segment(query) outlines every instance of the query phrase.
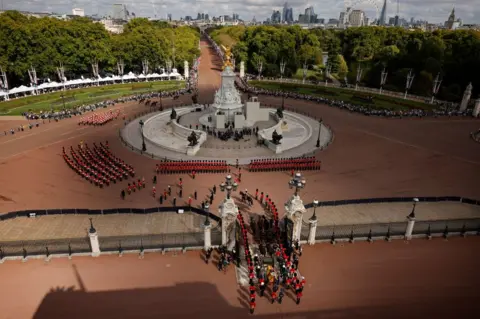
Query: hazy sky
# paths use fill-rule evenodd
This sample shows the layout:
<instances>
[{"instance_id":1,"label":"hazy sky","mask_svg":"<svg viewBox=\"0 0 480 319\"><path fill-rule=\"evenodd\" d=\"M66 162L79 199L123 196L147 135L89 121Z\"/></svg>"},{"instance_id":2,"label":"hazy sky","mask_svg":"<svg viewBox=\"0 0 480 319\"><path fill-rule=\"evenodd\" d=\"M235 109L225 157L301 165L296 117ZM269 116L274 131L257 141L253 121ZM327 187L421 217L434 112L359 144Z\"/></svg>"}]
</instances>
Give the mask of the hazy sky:
<instances>
[{"instance_id":1,"label":"hazy sky","mask_svg":"<svg viewBox=\"0 0 480 319\"><path fill-rule=\"evenodd\" d=\"M46 12L71 13L71 9L76 7L84 9L87 15L94 14L107 15L112 14L112 5L118 3L127 5L127 9L138 16L163 18L168 13L172 14L174 19L188 15L195 17L199 11L214 15L238 13L242 19L249 20L254 16L259 20L263 20L271 15L273 9L281 9L285 1L281 0L127 0L20 0L0 0L0 4L5 9L11 9ZM480 0L458 0L454 2L447 0L400 0L400 16L409 19L413 17L436 23L445 21L455 4L457 18L461 18L466 23L480 23ZM293 7L295 20L299 13L303 13L306 7L313 6L319 17L324 18L338 18L341 10L347 5L366 11L369 17L374 18L381 9L384 0L319 0L315 1L295 0L289 0L289 6ZM395 16L397 5L396 0L387 0L388 16Z\"/></svg>"}]
</instances>

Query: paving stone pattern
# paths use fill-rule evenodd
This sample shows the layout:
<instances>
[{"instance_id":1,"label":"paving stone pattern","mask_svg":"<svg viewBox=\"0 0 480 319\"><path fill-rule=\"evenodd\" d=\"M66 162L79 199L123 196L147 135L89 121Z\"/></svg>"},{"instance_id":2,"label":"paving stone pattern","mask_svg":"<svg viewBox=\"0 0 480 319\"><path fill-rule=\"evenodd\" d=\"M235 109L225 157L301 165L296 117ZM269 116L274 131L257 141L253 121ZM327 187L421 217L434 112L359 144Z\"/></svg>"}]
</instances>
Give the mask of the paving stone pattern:
<instances>
[{"instance_id":1,"label":"paving stone pattern","mask_svg":"<svg viewBox=\"0 0 480 319\"><path fill-rule=\"evenodd\" d=\"M164 212L141 215L139 214L121 214L88 216L90 215L66 215L44 216L33 218L19 218L7 220L0 223L0 241L37 240L50 239L77 238L87 236L90 225L89 218L93 218L93 222L99 236L124 236L158 234L180 233L193 232L204 232L201 226L205 219L204 217L198 214L187 212L183 214L178 214L174 212ZM214 220L210 220L214 229L218 225Z\"/></svg>"},{"instance_id":2,"label":"paving stone pattern","mask_svg":"<svg viewBox=\"0 0 480 319\"><path fill-rule=\"evenodd\" d=\"M377 203L373 204L367 204L316 207L316 213L318 221L318 226L365 224L382 223L405 222L406 216L411 213L412 207L412 203ZM455 202L441 202L437 203L418 203L415 212L417 221L445 220L458 219L480 218L480 206L473 205ZM313 208L307 210L303 217L305 223L313 214Z\"/></svg>"}]
</instances>

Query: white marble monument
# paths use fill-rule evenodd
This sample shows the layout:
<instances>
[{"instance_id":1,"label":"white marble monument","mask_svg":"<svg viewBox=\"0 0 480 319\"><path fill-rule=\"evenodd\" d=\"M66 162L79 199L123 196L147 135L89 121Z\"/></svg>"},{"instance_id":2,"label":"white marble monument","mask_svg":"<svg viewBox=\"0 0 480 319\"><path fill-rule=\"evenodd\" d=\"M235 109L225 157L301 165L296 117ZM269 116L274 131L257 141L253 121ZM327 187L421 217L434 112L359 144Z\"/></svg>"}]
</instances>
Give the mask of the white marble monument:
<instances>
[{"instance_id":1,"label":"white marble monument","mask_svg":"<svg viewBox=\"0 0 480 319\"><path fill-rule=\"evenodd\" d=\"M470 83L467 87L464 93L461 103L460 107L460 111L462 111L462 112L466 110L468 106L468 102L469 103L472 91L472 84Z\"/></svg>"},{"instance_id":2,"label":"white marble monument","mask_svg":"<svg viewBox=\"0 0 480 319\"><path fill-rule=\"evenodd\" d=\"M476 100L473 112L473 116L475 117L479 117L480 113L480 97Z\"/></svg>"},{"instance_id":3,"label":"white marble monument","mask_svg":"<svg viewBox=\"0 0 480 319\"><path fill-rule=\"evenodd\" d=\"M236 75L233 71L233 69L231 66L227 65L224 70L221 74L222 79L221 86L215 94L213 106L215 110L215 127L221 129L226 128L219 125L217 125L224 121L217 123L216 118L217 115L224 117L226 122L235 122L235 115L243 115L243 106L240 94L235 87L235 79Z\"/></svg>"}]
</instances>

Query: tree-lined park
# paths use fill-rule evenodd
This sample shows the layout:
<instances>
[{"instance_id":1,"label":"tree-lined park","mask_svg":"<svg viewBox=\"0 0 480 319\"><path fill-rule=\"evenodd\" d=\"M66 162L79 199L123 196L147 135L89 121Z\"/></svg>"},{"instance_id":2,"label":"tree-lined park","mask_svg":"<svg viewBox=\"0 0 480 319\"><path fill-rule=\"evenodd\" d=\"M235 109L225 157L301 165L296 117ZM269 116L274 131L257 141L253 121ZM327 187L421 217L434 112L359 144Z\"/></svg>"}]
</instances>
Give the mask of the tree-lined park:
<instances>
[{"instance_id":1,"label":"tree-lined park","mask_svg":"<svg viewBox=\"0 0 480 319\"><path fill-rule=\"evenodd\" d=\"M213 40L220 44L232 46L237 66L244 60L247 73L258 74L258 65L262 65L261 75L265 77L280 77L282 63L284 63L283 77L302 78L304 66L308 67L307 80L324 81L326 73L343 82L346 77L348 83L375 88L380 88L382 73L387 75L383 89L393 91L404 92L409 73L414 76L409 93L427 97L431 96L436 78L442 81L435 98L446 101L459 102L466 87L471 82L473 86L473 99L480 93L480 77L477 73L480 69L480 32L471 30L461 30L455 31L441 30L433 32L411 31L400 28L370 27L351 28L344 30L303 29L297 26L235 26L210 29L209 33ZM323 54L328 54L327 66L323 64Z\"/></svg>"},{"instance_id":2,"label":"tree-lined park","mask_svg":"<svg viewBox=\"0 0 480 319\"><path fill-rule=\"evenodd\" d=\"M199 30L189 27L175 27L163 22L153 21L143 18L136 18L131 20L125 25L123 34L110 34L100 23L96 23L86 18L77 17L68 21L64 21L53 18L41 18L27 17L15 11L8 11L0 15L0 65L7 74L10 88L21 84L29 86L30 82L28 71L31 67L35 68L39 79L50 78L58 81L56 70L60 63L64 65L66 78L92 77L92 63L98 62L100 74L112 73L117 74L117 64L118 60L123 60L125 74L131 71L138 74L142 72L142 61L148 60L150 70L157 71L159 67L165 67L168 60L182 72L185 59L191 64L194 58L199 56Z\"/></svg>"}]
</instances>

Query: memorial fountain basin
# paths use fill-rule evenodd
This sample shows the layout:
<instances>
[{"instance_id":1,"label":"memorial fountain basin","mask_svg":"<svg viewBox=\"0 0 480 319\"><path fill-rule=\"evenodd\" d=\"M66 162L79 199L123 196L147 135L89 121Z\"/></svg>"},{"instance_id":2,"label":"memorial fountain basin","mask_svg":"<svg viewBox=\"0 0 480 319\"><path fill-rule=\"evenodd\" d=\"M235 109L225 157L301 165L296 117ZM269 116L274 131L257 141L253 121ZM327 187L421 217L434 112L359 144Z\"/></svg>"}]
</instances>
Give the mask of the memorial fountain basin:
<instances>
[{"instance_id":1,"label":"memorial fountain basin","mask_svg":"<svg viewBox=\"0 0 480 319\"><path fill-rule=\"evenodd\" d=\"M172 121L170 118L171 110L167 110L153 116L145 121L143 132L144 137L151 143L173 151L186 152L190 146L187 139L193 131L197 134L198 140L197 146L199 147L207 140L207 134L200 130L191 129L181 125L176 120ZM196 108L194 107L183 107L175 110L178 117L191 112Z\"/></svg>"}]
</instances>

